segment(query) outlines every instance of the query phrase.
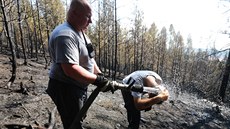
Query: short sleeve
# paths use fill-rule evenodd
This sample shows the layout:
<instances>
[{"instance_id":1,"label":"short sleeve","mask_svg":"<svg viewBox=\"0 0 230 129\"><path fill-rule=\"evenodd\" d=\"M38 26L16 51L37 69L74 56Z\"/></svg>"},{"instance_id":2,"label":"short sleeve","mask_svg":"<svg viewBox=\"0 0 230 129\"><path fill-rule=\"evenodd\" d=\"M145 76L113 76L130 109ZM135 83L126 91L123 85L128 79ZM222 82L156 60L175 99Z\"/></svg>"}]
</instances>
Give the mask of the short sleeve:
<instances>
[{"instance_id":1,"label":"short sleeve","mask_svg":"<svg viewBox=\"0 0 230 129\"><path fill-rule=\"evenodd\" d=\"M68 36L58 36L55 41L55 48L56 63L66 63L79 64L79 42L75 40L75 39Z\"/></svg>"}]
</instances>

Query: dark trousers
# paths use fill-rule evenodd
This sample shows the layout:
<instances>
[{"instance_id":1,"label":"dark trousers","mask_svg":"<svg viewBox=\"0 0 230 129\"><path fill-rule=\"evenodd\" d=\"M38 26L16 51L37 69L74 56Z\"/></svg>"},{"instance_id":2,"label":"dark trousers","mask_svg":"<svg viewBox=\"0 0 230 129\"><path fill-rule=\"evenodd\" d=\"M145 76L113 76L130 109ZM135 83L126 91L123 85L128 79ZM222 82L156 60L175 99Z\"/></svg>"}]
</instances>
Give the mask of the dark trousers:
<instances>
[{"instance_id":1,"label":"dark trousers","mask_svg":"<svg viewBox=\"0 0 230 129\"><path fill-rule=\"evenodd\" d=\"M71 125L77 114L83 106L87 98L87 89L83 89L76 86L77 85L72 85L68 84L52 79L49 80L47 91L48 94L51 98L57 107L59 113L64 127L64 129L69 129L69 128ZM82 129L82 121L78 123L78 128L76 129Z\"/></svg>"},{"instance_id":2,"label":"dark trousers","mask_svg":"<svg viewBox=\"0 0 230 129\"><path fill-rule=\"evenodd\" d=\"M140 120L141 112L138 110L136 108L134 104L133 96L132 96L130 91L121 90L122 95L125 103L125 107L127 111L127 118L129 123L129 127L127 128L132 129L137 129L139 128Z\"/></svg>"}]
</instances>

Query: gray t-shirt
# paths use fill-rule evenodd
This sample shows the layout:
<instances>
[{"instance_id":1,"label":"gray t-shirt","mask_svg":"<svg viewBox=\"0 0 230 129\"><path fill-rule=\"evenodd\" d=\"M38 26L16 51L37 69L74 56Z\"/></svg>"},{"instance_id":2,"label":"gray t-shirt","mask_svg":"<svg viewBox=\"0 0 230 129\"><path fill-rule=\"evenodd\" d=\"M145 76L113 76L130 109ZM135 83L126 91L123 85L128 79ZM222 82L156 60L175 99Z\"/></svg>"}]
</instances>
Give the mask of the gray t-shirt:
<instances>
[{"instance_id":1,"label":"gray t-shirt","mask_svg":"<svg viewBox=\"0 0 230 129\"><path fill-rule=\"evenodd\" d=\"M49 73L49 77L67 83L76 85L85 89L88 84L81 83L65 75L63 70L62 69L60 64L63 63L67 63L76 64L81 66L90 72L93 72L93 68L94 64L92 59L88 56L88 52L86 46L84 38L82 37L82 33L74 30L71 25L70 25L66 22L65 22L54 29L50 37L49 44L49 51L52 61L52 63L51 68ZM87 36L86 37L87 43L91 43L91 42Z\"/></svg>"},{"instance_id":2,"label":"gray t-shirt","mask_svg":"<svg viewBox=\"0 0 230 129\"><path fill-rule=\"evenodd\" d=\"M136 71L130 74L123 79L123 83L128 84L132 84L130 83L141 85L143 86L143 78L147 77L148 76L153 76L161 83L162 83L162 79L156 72L145 70L138 70L140 71ZM141 98L143 94L138 92L131 92L132 96L134 97Z\"/></svg>"}]
</instances>

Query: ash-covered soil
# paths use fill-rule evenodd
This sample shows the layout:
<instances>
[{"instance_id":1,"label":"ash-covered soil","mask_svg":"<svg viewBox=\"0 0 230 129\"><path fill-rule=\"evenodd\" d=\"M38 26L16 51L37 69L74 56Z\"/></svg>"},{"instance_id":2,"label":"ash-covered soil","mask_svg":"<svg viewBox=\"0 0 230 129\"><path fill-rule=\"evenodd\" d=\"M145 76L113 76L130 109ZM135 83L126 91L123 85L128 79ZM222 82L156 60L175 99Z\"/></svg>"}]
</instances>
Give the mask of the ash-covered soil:
<instances>
[{"instance_id":1,"label":"ash-covered soil","mask_svg":"<svg viewBox=\"0 0 230 129\"><path fill-rule=\"evenodd\" d=\"M31 129L29 128L39 129L44 128L49 126L50 120L55 120L55 124L54 129L62 129L61 121L58 112L51 112L55 110L55 106L45 91L48 81L48 69L45 69L44 61L37 62L34 60L28 60L28 65L24 67L22 58L17 60L18 65L17 70L17 77L14 84L10 87L7 87L7 82L11 76L11 64L8 56L0 54L0 108L0 129L10 129ZM175 95L176 91L169 86L166 87L169 89L170 95L169 100L160 105L154 105L152 110L147 112L143 111L142 116L144 120L141 124L140 129L214 129L230 129L230 109L223 104L221 105L209 101L205 99L198 98L194 95L186 93L182 93L178 95ZM105 93L100 93L91 106L88 111L87 116L83 123L84 127L88 129L125 129L128 125L126 118L126 112L120 91L118 90L113 94L109 92ZM94 90L95 86L89 86L89 95ZM55 116L50 119L51 114Z\"/></svg>"}]
</instances>

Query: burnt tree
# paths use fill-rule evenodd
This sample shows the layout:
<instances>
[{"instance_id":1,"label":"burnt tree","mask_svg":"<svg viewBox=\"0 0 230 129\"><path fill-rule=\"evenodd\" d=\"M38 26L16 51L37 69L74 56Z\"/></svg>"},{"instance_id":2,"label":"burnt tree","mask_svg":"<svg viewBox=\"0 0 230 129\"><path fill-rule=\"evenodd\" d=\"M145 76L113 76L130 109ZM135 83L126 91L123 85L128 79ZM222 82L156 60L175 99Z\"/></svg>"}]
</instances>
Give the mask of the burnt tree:
<instances>
[{"instance_id":1,"label":"burnt tree","mask_svg":"<svg viewBox=\"0 0 230 129\"><path fill-rule=\"evenodd\" d=\"M230 71L230 51L229 49L228 58L226 62L226 65L224 73L223 78L219 92L219 95L221 98L223 102L225 97L225 92L228 84Z\"/></svg>"},{"instance_id":2,"label":"burnt tree","mask_svg":"<svg viewBox=\"0 0 230 129\"><path fill-rule=\"evenodd\" d=\"M8 89L14 82L16 77L16 71L17 67L16 58L15 45L12 41L10 36L8 24L5 10L5 2L4 0L0 0L0 4L3 16L4 27L5 27L6 32L6 36L8 41L10 45L10 49L12 54L10 55L12 55L12 59L10 60L12 64L12 75L9 81L8 82L7 87L8 85Z\"/></svg>"}]
</instances>

